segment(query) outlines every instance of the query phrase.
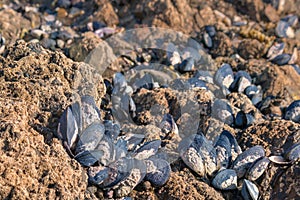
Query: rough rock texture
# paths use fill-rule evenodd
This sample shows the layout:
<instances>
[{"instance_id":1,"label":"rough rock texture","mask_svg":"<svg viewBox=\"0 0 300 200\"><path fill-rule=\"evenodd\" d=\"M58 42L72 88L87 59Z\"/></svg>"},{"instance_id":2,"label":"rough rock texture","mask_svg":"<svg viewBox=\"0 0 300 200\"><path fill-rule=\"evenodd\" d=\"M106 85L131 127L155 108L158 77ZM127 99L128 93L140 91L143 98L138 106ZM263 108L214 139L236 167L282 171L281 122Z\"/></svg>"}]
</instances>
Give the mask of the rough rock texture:
<instances>
[{"instance_id":1,"label":"rough rock texture","mask_svg":"<svg viewBox=\"0 0 300 200\"><path fill-rule=\"evenodd\" d=\"M70 102L72 98L77 99L75 94L77 87L83 93L89 93L95 96L99 100L105 90L102 85L102 80L100 75L98 82L94 82L94 85L99 87L93 89L87 84L83 86L81 78L86 76L91 70L86 64L73 62L60 53L48 51L37 45L28 44L23 41L18 41L15 45L9 48L5 58L1 57L0 72L0 91L1 96L0 101L0 131L0 152L1 156L0 161L0 198L23 199L36 199L42 196L52 199L58 198L65 199L84 198L85 191L87 186L87 177L84 169L75 160L71 159L64 149L59 141L53 137L56 131L58 118L61 114L63 110Z\"/></svg>"}]
</instances>

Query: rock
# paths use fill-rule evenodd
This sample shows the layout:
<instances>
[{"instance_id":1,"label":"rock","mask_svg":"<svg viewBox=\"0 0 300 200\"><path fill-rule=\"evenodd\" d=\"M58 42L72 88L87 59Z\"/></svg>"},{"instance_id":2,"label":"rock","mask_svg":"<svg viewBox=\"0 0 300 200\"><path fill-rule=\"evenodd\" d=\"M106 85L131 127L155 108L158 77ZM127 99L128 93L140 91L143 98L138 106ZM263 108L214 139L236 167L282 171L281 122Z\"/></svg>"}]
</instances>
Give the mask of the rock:
<instances>
[{"instance_id":1,"label":"rock","mask_svg":"<svg viewBox=\"0 0 300 200\"><path fill-rule=\"evenodd\" d=\"M78 75L80 73L82 78L89 68L83 69L84 66L74 62L67 58L61 53L46 50L36 44L29 44L20 40L12 46L8 48L6 58L1 57L2 61L0 68L2 72L0 86L1 90L0 107L1 113L0 140L1 152L0 172L3 176L0 177L0 198L4 199L8 197L12 198L21 199L25 198L34 199L38 198L42 196L47 196L52 199L59 198L68 199L81 198L85 198L85 191L87 187L87 177L83 169L79 163L69 157L62 145L53 135L56 132L58 120L63 110L75 96L74 91L79 86L84 87L80 82ZM103 84L99 79L98 91L92 94L97 98L98 103L104 92ZM13 69L8 66L15 62Z\"/></svg>"}]
</instances>

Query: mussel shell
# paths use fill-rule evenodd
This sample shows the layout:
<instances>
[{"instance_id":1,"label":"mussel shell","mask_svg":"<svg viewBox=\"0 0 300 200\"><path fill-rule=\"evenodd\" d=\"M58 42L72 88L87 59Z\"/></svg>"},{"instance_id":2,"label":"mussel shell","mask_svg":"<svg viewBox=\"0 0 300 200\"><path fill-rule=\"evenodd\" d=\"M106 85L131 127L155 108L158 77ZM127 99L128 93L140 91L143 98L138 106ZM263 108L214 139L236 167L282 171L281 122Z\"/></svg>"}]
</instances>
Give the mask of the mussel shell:
<instances>
[{"instance_id":1,"label":"mussel shell","mask_svg":"<svg viewBox=\"0 0 300 200\"><path fill-rule=\"evenodd\" d=\"M292 161L289 161L285 159L285 158L281 156L273 155L274 156L269 156L269 160L274 163L277 164L283 165L287 165L292 163Z\"/></svg>"},{"instance_id":2,"label":"mussel shell","mask_svg":"<svg viewBox=\"0 0 300 200\"><path fill-rule=\"evenodd\" d=\"M165 160L164 159L156 158L150 158L146 160L145 161L147 168L147 173L145 177L145 180L147 180L152 183L152 185L156 186L157 187L164 185L168 180L170 176L171 170L170 164Z\"/></svg>"},{"instance_id":3,"label":"mussel shell","mask_svg":"<svg viewBox=\"0 0 300 200\"><path fill-rule=\"evenodd\" d=\"M300 122L300 100L298 100L293 102L287 107L286 112L284 118L287 120L291 120L298 123Z\"/></svg>"},{"instance_id":4,"label":"mussel shell","mask_svg":"<svg viewBox=\"0 0 300 200\"><path fill-rule=\"evenodd\" d=\"M84 130L80 136L76 146L76 154L77 154L83 151L87 151L94 150L98 144L101 140L104 135L105 130L104 125L99 122L96 121L94 122Z\"/></svg>"},{"instance_id":5,"label":"mussel shell","mask_svg":"<svg viewBox=\"0 0 300 200\"><path fill-rule=\"evenodd\" d=\"M229 125L231 125L234 121L233 112L231 107L227 101L223 99L216 99L213 104L212 109L212 116Z\"/></svg>"},{"instance_id":6,"label":"mussel shell","mask_svg":"<svg viewBox=\"0 0 300 200\"><path fill-rule=\"evenodd\" d=\"M224 134L222 132L218 139L215 145L216 153L217 158L218 168L226 168L228 167L230 162L231 162L231 144L229 138Z\"/></svg>"},{"instance_id":7,"label":"mussel shell","mask_svg":"<svg viewBox=\"0 0 300 200\"><path fill-rule=\"evenodd\" d=\"M172 133L178 134L178 129L177 125L174 120L172 116L168 113L166 114L165 114L163 119L159 126L164 134L166 135Z\"/></svg>"},{"instance_id":8,"label":"mussel shell","mask_svg":"<svg viewBox=\"0 0 300 200\"><path fill-rule=\"evenodd\" d=\"M120 125L109 120L105 120L104 122L105 130L105 135L109 136L113 141L116 140L120 133Z\"/></svg>"},{"instance_id":9,"label":"mussel shell","mask_svg":"<svg viewBox=\"0 0 300 200\"><path fill-rule=\"evenodd\" d=\"M257 179L264 173L268 166L270 162L269 158L265 157L263 157L259 159L251 165L247 173L247 178L251 181L255 181Z\"/></svg>"},{"instance_id":10,"label":"mussel shell","mask_svg":"<svg viewBox=\"0 0 300 200\"><path fill-rule=\"evenodd\" d=\"M203 41L206 47L211 48L212 48L213 44L213 42L211 36L206 32L204 32L203 35Z\"/></svg>"},{"instance_id":11,"label":"mussel shell","mask_svg":"<svg viewBox=\"0 0 300 200\"><path fill-rule=\"evenodd\" d=\"M206 171L203 159L201 154L193 147L189 147L184 151L180 153L181 158L186 165L200 176L200 177L204 177Z\"/></svg>"},{"instance_id":12,"label":"mussel shell","mask_svg":"<svg viewBox=\"0 0 300 200\"><path fill-rule=\"evenodd\" d=\"M113 80L114 90L121 90L121 89L126 87L127 86L127 82L124 75L122 73L118 72L114 74Z\"/></svg>"},{"instance_id":13,"label":"mussel shell","mask_svg":"<svg viewBox=\"0 0 300 200\"><path fill-rule=\"evenodd\" d=\"M234 80L234 77L232 69L230 65L225 63L219 68L215 74L214 78L214 82L219 86L221 87L224 86L227 88L231 85Z\"/></svg>"},{"instance_id":14,"label":"mussel shell","mask_svg":"<svg viewBox=\"0 0 300 200\"><path fill-rule=\"evenodd\" d=\"M272 45L268 51L267 55L266 57L271 60L275 58L277 56L283 53L284 47L285 47L285 43L276 43Z\"/></svg>"},{"instance_id":15,"label":"mussel shell","mask_svg":"<svg viewBox=\"0 0 300 200\"><path fill-rule=\"evenodd\" d=\"M103 188L110 188L116 185L120 182L127 178L130 174L132 170L134 167L134 162L132 158L128 157L124 157L112 163L108 166L109 171L109 175L103 182L100 186Z\"/></svg>"},{"instance_id":16,"label":"mussel shell","mask_svg":"<svg viewBox=\"0 0 300 200\"><path fill-rule=\"evenodd\" d=\"M81 105L82 123L82 128L81 130L83 131L91 124L96 121L100 121L101 116L100 111L96 105L96 104L93 97L88 95L85 95L81 97Z\"/></svg>"},{"instance_id":17,"label":"mussel shell","mask_svg":"<svg viewBox=\"0 0 300 200\"><path fill-rule=\"evenodd\" d=\"M300 143L297 143L295 144L287 150L285 154L285 158L291 161L295 161L299 159L300 157Z\"/></svg>"},{"instance_id":18,"label":"mussel shell","mask_svg":"<svg viewBox=\"0 0 300 200\"><path fill-rule=\"evenodd\" d=\"M195 148L201 156L203 160L205 166L205 170L208 175L211 176L212 176L215 171L216 173L217 167L217 161L216 150L213 146L211 142L207 140L205 136L201 133L200 134L196 134L196 135L193 142L191 146Z\"/></svg>"},{"instance_id":19,"label":"mussel shell","mask_svg":"<svg viewBox=\"0 0 300 200\"><path fill-rule=\"evenodd\" d=\"M237 187L237 175L235 171L236 170L229 169L226 169L219 171L216 175L212 181L212 185L216 188L222 190L229 190L236 189Z\"/></svg>"},{"instance_id":20,"label":"mussel shell","mask_svg":"<svg viewBox=\"0 0 300 200\"><path fill-rule=\"evenodd\" d=\"M115 144L116 155L115 159L117 160L121 158L126 156L128 152L127 143L127 141L126 141L121 138L119 138Z\"/></svg>"},{"instance_id":21,"label":"mussel shell","mask_svg":"<svg viewBox=\"0 0 300 200\"><path fill-rule=\"evenodd\" d=\"M275 64L282 66L280 65L284 65L288 64L291 58L291 55L289 54L281 54L277 56L270 61Z\"/></svg>"},{"instance_id":22,"label":"mussel shell","mask_svg":"<svg viewBox=\"0 0 300 200\"><path fill-rule=\"evenodd\" d=\"M147 142L135 151L134 159L135 158L139 160L143 160L148 158L156 154L161 145L161 140L155 140Z\"/></svg>"},{"instance_id":23,"label":"mussel shell","mask_svg":"<svg viewBox=\"0 0 300 200\"><path fill-rule=\"evenodd\" d=\"M245 79L246 82L251 84L252 80L251 76L245 71L241 70L237 72L234 76L234 80L230 86L230 90L237 91L239 87L239 81L243 82L241 81L243 80L239 80L243 77L243 79Z\"/></svg>"},{"instance_id":24,"label":"mussel shell","mask_svg":"<svg viewBox=\"0 0 300 200\"><path fill-rule=\"evenodd\" d=\"M102 138L102 139L98 144L96 148L98 151L102 151L103 153L103 154L99 160L99 161L102 165L107 166L109 163L114 162L114 161L116 157L116 151L115 146L111 139L107 136L105 134Z\"/></svg>"},{"instance_id":25,"label":"mussel shell","mask_svg":"<svg viewBox=\"0 0 300 200\"><path fill-rule=\"evenodd\" d=\"M178 69L181 73L188 72L190 72L194 70L195 66L195 61L193 57L188 57L179 64Z\"/></svg>"},{"instance_id":26,"label":"mussel shell","mask_svg":"<svg viewBox=\"0 0 300 200\"><path fill-rule=\"evenodd\" d=\"M277 25L276 29L275 30L277 36L282 37L289 38L293 38L295 35L294 30L291 28L289 23L285 21L281 20L280 20Z\"/></svg>"},{"instance_id":27,"label":"mussel shell","mask_svg":"<svg viewBox=\"0 0 300 200\"><path fill-rule=\"evenodd\" d=\"M257 86L253 85L248 86L246 89L245 87L244 93L249 97L247 98L252 98L252 96L258 93L259 93L259 88L258 90Z\"/></svg>"},{"instance_id":28,"label":"mussel shell","mask_svg":"<svg viewBox=\"0 0 300 200\"><path fill-rule=\"evenodd\" d=\"M75 156L74 158L82 165L86 166L90 166L96 163L103 155L103 151L100 151L96 149L97 150L90 150L82 151Z\"/></svg>"},{"instance_id":29,"label":"mussel shell","mask_svg":"<svg viewBox=\"0 0 300 200\"><path fill-rule=\"evenodd\" d=\"M132 151L132 150L136 149L137 146L144 140L145 136L146 135L138 134L129 133L123 136L120 137L127 142L127 147L128 151Z\"/></svg>"},{"instance_id":30,"label":"mussel shell","mask_svg":"<svg viewBox=\"0 0 300 200\"><path fill-rule=\"evenodd\" d=\"M94 167L92 166L88 168L88 178L89 182L93 184L98 185L102 184L104 180L108 178L109 174L109 168L102 166L96 166Z\"/></svg>"},{"instance_id":31,"label":"mussel shell","mask_svg":"<svg viewBox=\"0 0 300 200\"><path fill-rule=\"evenodd\" d=\"M216 30L214 26L210 25L207 25L204 27L206 32L207 32L210 37L214 37L216 33Z\"/></svg>"},{"instance_id":32,"label":"mussel shell","mask_svg":"<svg viewBox=\"0 0 300 200\"><path fill-rule=\"evenodd\" d=\"M246 179L244 179L244 180L241 193L244 199L245 200L257 200L259 196L259 191L256 185L250 181Z\"/></svg>"},{"instance_id":33,"label":"mussel shell","mask_svg":"<svg viewBox=\"0 0 300 200\"><path fill-rule=\"evenodd\" d=\"M58 126L57 134L58 138L62 140L67 142L68 148L71 149L73 145L74 145L79 133L79 132L76 120L71 110L70 105L63 113L60 119Z\"/></svg>"},{"instance_id":34,"label":"mussel shell","mask_svg":"<svg viewBox=\"0 0 300 200\"><path fill-rule=\"evenodd\" d=\"M253 105L257 106L256 105L262 101L262 93L256 93L258 94L254 94L251 99L251 100L253 104Z\"/></svg>"},{"instance_id":35,"label":"mussel shell","mask_svg":"<svg viewBox=\"0 0 300 200\"><path fill-rule=\"evenodd\" d=\"M113 187L114 191L114 195L118 198L126 196L143 180L146 174L146 165L143 161L135 159L132 159L132 162L133 166L127 177L119 182L118 184Z\"/></svg>"},{"instance_id":36,"label":"mussel shell","mask_svg":"<svg viewBox=\"0 0 300 200\"><path fill-rule=\"evenodd\" d=\"M233 163L232 169L236 170L236 171L238 178L240 178L244 176L246 172L253 162L254 162L258 159L265 156L265 152L263 147L259 145L258 145L248 149L242 153L237 157Z\"/></svg>"}]
</instances>

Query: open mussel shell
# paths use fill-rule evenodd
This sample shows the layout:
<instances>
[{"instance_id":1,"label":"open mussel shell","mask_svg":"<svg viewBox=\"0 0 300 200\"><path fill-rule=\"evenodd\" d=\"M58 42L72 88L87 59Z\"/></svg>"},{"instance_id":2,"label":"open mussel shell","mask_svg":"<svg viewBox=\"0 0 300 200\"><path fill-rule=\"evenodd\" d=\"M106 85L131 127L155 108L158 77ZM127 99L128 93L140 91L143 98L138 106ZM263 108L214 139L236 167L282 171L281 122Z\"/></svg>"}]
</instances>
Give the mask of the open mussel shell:
<instances>
[{"instance_id":1,"label":"open mussel shell","mask_svg":"<svg viewBox=\"0 0 300 200\"><path fill-rule=\"evenodd\" d=\"M291 164L292 162L287 160L283 157L278 155L272 155L274 156L270 156L268 157L270 161L276 164L285 165Z\"/></svg>"},{"instance_id":2,"label":"open mussel shell","mask_svg":"<svg viewBox=\"0 0 300 200\"><path fill-rule=\"evenodd\" d=\"M60 119L58 126L57 136L62 140L66 142L67 144L67 148L71 149L77 139L79 132L77 123L70 106L69 106L63 113Z\"/></svg>"},{"instance_id":3,"label":"open mussel shell","mask_svg":"<svg viewBox=\"0 0 300 200\"><path fill-rule=\"evenodd\" d=\"M285 43L274 43L270 48L268 51L267 55L266 56L267 58L271 60L275 58L277 56L283 53L285 45Z\"/></svg>"},{"instance_id":4,"label":"open mussel shell","mask_svg":"<svg viewBox=\"0 0 300 200\"><path fill-rule=\"evenodd\" d=\"M143 160L148 158L156 154L161 145L161 140L155 140L147 142L135 151L134 159L135 158L139 160Z\"/></svg>"},{"instance_id":5,"label":"open mussel shell","mask_svg":"<svg viewBox=\"0 0 300 200\"><path fill-rule=\"evenodd\" d=\"M237 157L233 163L232 170L233 168L236 172L239 179L240 178L244 176L246 172L253 162L254 162L258 159L265 156L265 152L263 147L259 145L258 145L248 149L242 153Z\"/></svg>"},{"instance_id":6,"label":"open mussel shell","mask_svg":"<svg viewBox=\"0 0 300 200\"><path fill-rule=\"evenodd\" d=\"M244 179L244 180L241 193L244 199L245 200L257 200L259 196L259 191L256 185L250 181L246 179Z\"/></svg>"},{"instance_id":7,"label":"open mussel shell","mask_svg":"<svg viewBox=\"0 0 300 200\"><path fill-rule=\"evenodd\" d=\"M212 181L212 185L216 188L222 190L229 190L236 189L237 187L237 175L235 171L236 170L229 169L226 169L219 171L216 175Z\"/></svg>"},{"instance_id":8,"label":"open mussel shell","mask_svg":"<svg viewBox=\"0 0 300 200\"><path fill-rule=\"evenodd\" d=\"M81 152L84 151L94 150L98 144L101 140L104 135L105 130L104 125L99 122L95 121L96 122L91 123L81 134L77 143L76 150L75 149L76 153L77 154Z\"/></svg>"},{"instance_id":9,"label":"open mussel shell","mask_svg":"<svg viewBox=\"0 0 300 200\"><path fill-rule=\"evenodd\" d=\"M254 181L260 177L265 171L267 169L270 162L269 158L265 157L262 157L252 164L249 169L247 174L247 178L251 181Z\"/></svg>"},{"instance_id":10,"label":"open mussel shell","mask_svg":"<svg viewBox=\"0 0 300 200\"><path fill-rule=\"evenodd\" d=\"M152 185L156 186L157 187L164 185L168 180L170 176L171 172L171 168L169 163L165 160L163 159L150 157L152 158L150 158L146 160L145 161L147 168L147 173L145 177L145 180L147 180L152 183Z\"/></svg>"},{"instance_id":11,"label":"open mussel shell","mask_svg":"<svg viewBox=\"0 0 300 200\"><path fill-rule=\"evenodd\" d=\"M297 143L295 144L287 150L285 154L285 158L291 161L295 161L299 159L300 157L300 143Z\"/></svg>"}]
</instances>

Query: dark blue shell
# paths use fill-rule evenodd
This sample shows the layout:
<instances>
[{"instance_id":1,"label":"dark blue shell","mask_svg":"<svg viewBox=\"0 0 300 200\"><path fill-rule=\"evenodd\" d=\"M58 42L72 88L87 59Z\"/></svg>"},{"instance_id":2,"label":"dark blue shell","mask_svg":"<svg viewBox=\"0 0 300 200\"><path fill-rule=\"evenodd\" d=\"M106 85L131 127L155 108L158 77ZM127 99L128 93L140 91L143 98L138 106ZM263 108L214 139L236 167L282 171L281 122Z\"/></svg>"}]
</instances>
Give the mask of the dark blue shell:
<instances>
[{"instance_id":1,"label":"dark blue shell","mask_svg":"<svg viewBox=\"0 0 300 200\"><path fill-rule=\"evenodd\" d=\"M90 166L96 163L103 155L103 151L95 150L91 150L87 151L83 151L79 153L75 156L75 158L78 162L84 166Z\"/></svg>"},{"instance_id":2,"label":"dark blue shell","mask_svg":"<svg viewBox=\"0 0 300 200\"><path fill-rule=\"evenodd\" d=\"M233 81L234 81L234 77L232 69L230 65L225 63L219 68L215 74L214 79L214 81L217 85L221 87L225 86L225 87L229 88Z\"/></svg>"},{"instance_id":3,"label":"dark blue shell","mask_svg":"<svg viewBox=\"0 0 300 200\"><path fill-rule=\"evenodd\" d=\"M81 153L79 152L85 151L94 150L103 137L104 135L105 130L104 125L99 122L94 122L84 130L80 136L76 146L76 154Z\"/></svg>"},{"instance_id":4,"label":"dark blue shell","mask_svg":"<svg viewBox=\"0 0 300 200\"><path fill-rule=\"evenodd\" d=\"M204 27L206 32L207 32L210 37L214 37L216 33L216 31L215 27L211 25L208 25Z\"/></svg>"},{"instance_id":5,"label":"dark blue shell","mask_svg":"<svg viewBox=\"0 0 300 200\"><path fill-rule=\"evenodd\" d=\"M103 183L104 180L108 178L109 174L109 168L100 166L96 166L98 167L90 167L88 170L88 181L93 184L99 185Z\"/></svg>"},{"instance_id":6,"label":"dark blue shell","mask_svg":"<svg viewBox=\"0 0 300 200\"><path fill-rule=\"evenodd\" d=\"M181 73L193 71L195 66L195 61L193 57L188 57L179 64L178 67L179 72L181 72Z\"/></svg>"},{"instance_id":7,"label":"dark blue shell","mask_svg":"<svg viewBox=\"0 0 300 200\"><path fill-rule=\"evenodd\" d=\"M71 110L70 105L63 113L60 119L58 127L57 134L58 138L62 140L67 142L67 145L69 149L71 149L73 145L74 145L79 133L78 128L78 126L75 118Z\"/></svg>"},{"instance_id":8,"label":"dark blue shell","mask_svg":"<svg viewBox=\"0 0 300 200\"><path fill-rule=\"evenodd\" d=\"M286 109L286 111L284 117L287 120L291 120L298 123L300 122L300 100L299 100L292 102Z\"/></svg>"},{"instance_id":9,"label":"dark blue shell","mask_svg":"<svg viewBox=\"0 0 300 200\"><path fill-rule=\"evenodd\" d=\"M245 88L244 92L248 97L249 98L253 98L251 97L259 92L259 88L258 90L257 86L253 85L248 86L247 88Z\"/></svg>"},{"instance_id":10,"label":"dark blue shell","mask_svg":"<svg viewBox=\"0 0 300 200\"><path fill-rule=\"evenodd\" d=\"M120 125L109 120L105 120L104 122L105 130L105 135L109 136L113 141L116 140L120 133Z\"/></svg>"},{"instance_id":11,"label":"dark blue shell","mask_svg":"<svg viewBox=\"0 0 300 200\"><path fill-rule=\"evenodd\" d=\"M219 167L223 167L227 168L229 165L231 161L231 143L227 135L226 136L226 131L223 131L220 135L214 147L215 147L216 151L217 160L218 164Z\"/></svg>"},{"instance_id":12,"label":"dark blue shell","mask_svg":"<svg viewBox=\"0 0 300 200\"><path fill-rule=\"evenodd\" d=\"M236 172L239 178L240 178L245 175L246 171L248 170L252 163L256 161L258 159L265 156L265 151L263 147L258 145L248 149L239 155L235 160L232 167Z\"/></svg>"},{"instance_id":13,"label":"dark blue shell","mask_svg":"<svg viewBox=\"0 0 300 200\"><path fill-rule=\"evenodd\" d=\"M145 161L146 163L147 169L147 173L145 177L145 179L151 182L154 186L158 187L164 185L168 180L170 176L171 170L170 164L165 160L157 158L150 158Z\"/></svg>"},{"instance_id":14,"label":"dark blue shell","mask_svg":"<svg viewBox=\"0 0 300 200\"><path fill-rule=\"evenodd\" d=\"M291 56L290 54L281 54L275 57L275 58L270 61L273 63L279 65L284 65L288 64L289 60L290 62Z\"/></svg>"},{"instance_id":15,"label":"dark blue shell","mask_svg":"<svg viewBox=\"0 0 300 200\"><path fill-rule=\"evenodd\" d=\"M138 159L146 159L156 154L161 145L161 140L155 140L147 142L144 144L139 148L135 151L135 155L134 157Z\"/></svg>"},{"instance_id":16,"label":"dark blue shell","mask_svg":"<svg viewBox=\"0 0 300 200\"><path fill-rule=\"evenodd\" d=\"M212 116L221 121L229 125L230 125L234 122L234 118L232 109L229 104L228 104L226 100L222 99L216 99L213 104L212 109Z\"/></svg>"},{"instance_id":17,"label":"dark blue shell","mask_svg":"<svg viewBox=\"0 0 300 200\"><path fill-rule=\"evenodd\" d=\"M213 42L211 36L206 32L204 32L203 37L203 41L206 47L211 48L212 48L213 44Z\"/></svg>"}]
</instances>

